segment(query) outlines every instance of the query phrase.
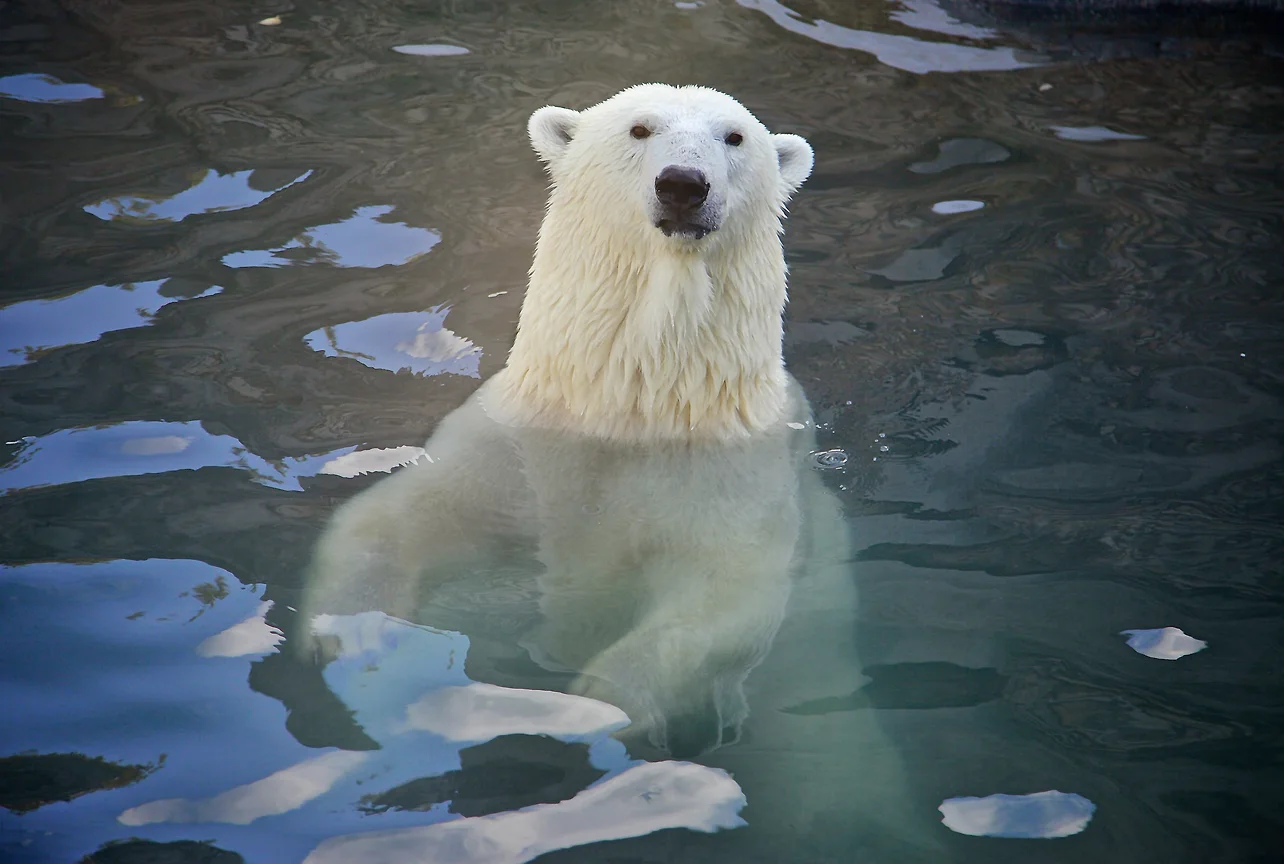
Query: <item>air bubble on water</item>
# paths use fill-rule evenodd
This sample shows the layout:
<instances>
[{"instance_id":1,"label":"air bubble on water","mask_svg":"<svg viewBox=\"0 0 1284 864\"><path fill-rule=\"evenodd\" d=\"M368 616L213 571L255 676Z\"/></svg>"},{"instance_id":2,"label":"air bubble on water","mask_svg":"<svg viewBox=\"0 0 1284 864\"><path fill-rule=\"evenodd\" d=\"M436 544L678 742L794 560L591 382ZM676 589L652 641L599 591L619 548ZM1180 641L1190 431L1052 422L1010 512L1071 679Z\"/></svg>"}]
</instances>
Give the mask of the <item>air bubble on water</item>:
<instances>
[{"instance_id":1,"label":"air bubble on water","mask_svg":"<svg viewBox=\"0 0 1284 864\"><path fill-rule=\"evenodd\" d=\"M832 450L816 452L812 454L812 458L817 467L824 468L839 468L843 466L847 463L849 457L842 449L834 449Z\"/></svg>"},{"instance_id":2,"label":"air bubble on water","mask_svg":"<svg viewBox=\"0 0 1284 864\"><path fill-rule=\"evenodd\" d=\"M884 438L886 437L886 433L879 433L879 438Z\"/></svg>"},{"instance_id":3,"label":"air bubble on water","mask_svg":"<svg viewBox=\"0 0 1284 864\"><path fill-rule=\"evenodd\" d=\"M880 452L889 452L891 448L887 445L881 445L879 449L880 449Z\"/></svg>"}]
</instances>

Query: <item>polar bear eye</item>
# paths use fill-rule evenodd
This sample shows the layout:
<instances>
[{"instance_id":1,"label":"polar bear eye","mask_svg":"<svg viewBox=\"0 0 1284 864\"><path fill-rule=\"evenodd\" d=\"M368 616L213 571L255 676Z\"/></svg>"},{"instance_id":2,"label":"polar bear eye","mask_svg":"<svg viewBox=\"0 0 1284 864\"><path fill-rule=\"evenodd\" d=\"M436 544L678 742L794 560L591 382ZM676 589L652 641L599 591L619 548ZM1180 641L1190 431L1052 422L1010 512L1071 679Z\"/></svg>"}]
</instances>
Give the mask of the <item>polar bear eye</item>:
<instances>
[{"instance_id":1,"label":"polar bear eye","mask_svg":"<svg viewBox=\"0 0 1284 864\"><path fill-rule=\"evenodd\" d=\"M639 124L634 126L629 130L632 137L639 140L647 138L652 134L651 130L643 125Z\"/></svg>"},{"instance_id":2,"label":"polar bear eye","mask_svg":"<svg viewBox=\"0 0 1284 864\"><path fill-rule=\"evenodd\" d=\"M732 132L725 137L724 142L731 146L739 146L743 141L743 136L737 132Z\"/></svg>"}]
</instances>

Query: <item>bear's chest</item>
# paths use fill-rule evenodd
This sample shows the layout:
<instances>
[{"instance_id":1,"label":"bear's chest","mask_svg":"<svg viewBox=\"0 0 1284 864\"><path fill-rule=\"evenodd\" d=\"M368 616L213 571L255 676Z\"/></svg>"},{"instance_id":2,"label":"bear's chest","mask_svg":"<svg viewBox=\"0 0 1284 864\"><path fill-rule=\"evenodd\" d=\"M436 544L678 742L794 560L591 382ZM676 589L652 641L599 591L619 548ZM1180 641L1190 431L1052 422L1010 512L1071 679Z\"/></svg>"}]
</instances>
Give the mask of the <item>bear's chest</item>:
<instances>
[{"instance_id":1,"label":"bear's chest","mask_svg":"<svg viewBox=\"0 0 1284 864\"><path fill-rule=\"evenodd\" d=\"M655 555L701 555L710 550L792 542L798 522L796 461L785 439L774 438L739 447L698 447L686 446L635 448L603 445L593 448L523 447L523 460L532 503L532 529L538 540L541 561L550 572L582 569L618 571L642 566Z\"/></svg>"}]
</instances>

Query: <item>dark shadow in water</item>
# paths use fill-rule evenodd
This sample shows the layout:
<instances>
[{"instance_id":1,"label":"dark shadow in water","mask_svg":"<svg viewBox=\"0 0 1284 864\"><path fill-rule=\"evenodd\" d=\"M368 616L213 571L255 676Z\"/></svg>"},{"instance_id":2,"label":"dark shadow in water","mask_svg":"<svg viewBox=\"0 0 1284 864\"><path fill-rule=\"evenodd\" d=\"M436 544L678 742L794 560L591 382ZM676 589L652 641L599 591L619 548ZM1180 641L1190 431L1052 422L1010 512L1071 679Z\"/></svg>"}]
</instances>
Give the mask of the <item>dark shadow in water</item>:
<instances>
[{"instance_id":1,"label":"dark shadow in water","mask_svg":"<svg viewBox=\"0 0 1284 864\"><path fill-rule=\"evenodd\" d=\"M970 707L998 699L1002 694L1007 679L994 668L969 668L942 661L867 666L862 671L871 681L847 696L823 698L806 702L784 709L788 713L803 715L821 715L837 712L870 709L925 709Z\"/></svg>"},{"instance_id":2,"label":"dark shadow in water","mask_svg":"<svg viewBox=\"0 0 1284 864\"><path fill-rule=\"evenodd\" d=\"M23 754L0 758L0 806L18 814L26 813L55 802L66 802L95 791L121 788L139 782L164 764L164 756L156 764L123 765L78 753L53 753L49 754Z\"/></svg>"},{"instance_id":3,"label":"dark shadow in water","mask_svg":"<svg viewBox=\"0 0 1284 864\"><path fill-rule=\"evenodd\" d=\"M449 811L464 816L482 816L544 803L556 803L570 798L603 776L607 772L590 766L587 745L567 743L543 736L507 735L459 751L461 768L441 775L417 779L380 793L363 796L359 809L369 813L381 813L391 810L428 810L443 802L450 802Z\"/></svg>"},{"instance_id":4,"label":"dark shadow in water","mask_svg":"<svg viewBox=\"0 0 1284 864\"><path fill-rule=\"evenodd\" d=\"M864 561L898 561L915 567L948 570L981 571L997 576L1017 576L1057 572L1091 565L1104 559L1107 549L1097 540L1059 541L1055 538L1039 537L1035 538L1006 540L966 546L886 543L872 545L858 553L858 559Z\"/></svg>"},{"instance_id":5,"label":"dark shadow in water","mask_svg":"<svg viewBox=\"0 0 1284 864\"><path fill-rule=\"evenodd\" d=\"M298 660L286 653L274 653L252 664L249 675L250 689L280 701L287 710L285 727L300 744L315 748L337 747L344 750L361 751L379 749L379 744L370 737L355 720L354 714L329 688L323 679L321 667Z\"/></svg>"},{"instance_id":6,"label":"dark shadow in water","mask_svg":"<svg viewBox=\"0 0 1284 864\"><path fill-rule=\"evenodd\" d=\"M240 854L215 847L208 841L203 842L187 840L168 842L161 842L139 839L131 839L106 844L81 860L78 864L245 864L245 859Z\"/></svg>"}]
</instances>

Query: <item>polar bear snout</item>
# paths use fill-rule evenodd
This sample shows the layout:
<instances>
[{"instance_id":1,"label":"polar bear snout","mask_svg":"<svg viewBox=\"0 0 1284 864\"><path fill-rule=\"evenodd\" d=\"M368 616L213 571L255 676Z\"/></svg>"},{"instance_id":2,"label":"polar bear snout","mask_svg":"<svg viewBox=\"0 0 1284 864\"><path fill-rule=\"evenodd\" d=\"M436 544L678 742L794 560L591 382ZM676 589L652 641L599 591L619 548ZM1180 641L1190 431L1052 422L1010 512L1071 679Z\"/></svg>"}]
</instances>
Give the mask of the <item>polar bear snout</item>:
<instances>
[{"instance_id":1,"label":"polar bear snout","mask_svg":"<svg viewBox=\"0 0 1284 864\"><path fill-rule=\"evenodd\" d=\"M667 236L677 235L688 239L700 239L717 229L719 220L707 205L711 186L704 172L696 168L670 164L662 170L654 181L656 203L654 224Z\"/></svg>"},{"instance_id":2,"label":"polar bear snout","mask_svg":"<svg viewBox=\"0 0 1284 864\"><path fill-rule=\"evenodd\" d=\"M656 195L662 205L676 213L687 213L697 208L704 203L707 198L710 186L703 172L696 169L671 165L662 170L655 182Z\"/></svg>"}]
</instances>

